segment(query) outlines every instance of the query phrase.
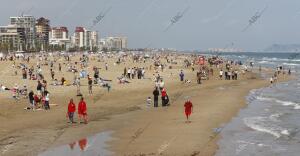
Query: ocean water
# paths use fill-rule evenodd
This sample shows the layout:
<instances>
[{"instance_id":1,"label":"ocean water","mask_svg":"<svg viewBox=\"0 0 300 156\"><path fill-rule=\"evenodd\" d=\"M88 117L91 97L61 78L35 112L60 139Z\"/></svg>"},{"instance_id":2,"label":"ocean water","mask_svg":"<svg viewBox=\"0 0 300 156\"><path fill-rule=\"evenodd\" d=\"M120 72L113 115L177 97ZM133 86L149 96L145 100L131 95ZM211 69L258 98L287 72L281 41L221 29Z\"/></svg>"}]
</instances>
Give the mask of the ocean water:
<instances>
[{"instance_id":1,"label":"ocean water","mask_svg":"<svg viewBox=\"0 0 300 156\"><path fill-rule=\"evenodd\" d=\"M285 69L292 68L293 74L297 75L297 79L287 82L277 84L264 88L253 90L250 93L246 98L248 105L246 108L241 110L238 116L233 118L231 122L222 127L221 133L222 139L218 141L219 149L215 156L300 156L300 77L297 72L300 68L300 59L298 55L294 53L233 53L223 55L223 57L239 60L246 62L251 61L257 66L268 67L275 67L281 64Z\"/></svg>"}]
</instances>

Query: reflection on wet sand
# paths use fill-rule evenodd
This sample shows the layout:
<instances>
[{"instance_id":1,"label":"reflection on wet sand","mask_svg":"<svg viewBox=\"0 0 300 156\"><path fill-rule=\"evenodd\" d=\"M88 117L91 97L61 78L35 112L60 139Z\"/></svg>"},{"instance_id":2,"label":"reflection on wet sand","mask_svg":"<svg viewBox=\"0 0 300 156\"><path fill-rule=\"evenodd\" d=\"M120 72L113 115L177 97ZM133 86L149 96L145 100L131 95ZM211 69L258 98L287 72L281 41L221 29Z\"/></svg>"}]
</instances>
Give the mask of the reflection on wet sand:
<instances>
[{"instance_id":1,"label":"reflection on wet sand","mask_svg":"<svg viewBox=\"0 0 300 156\"><path fill-rule=\"evenodd\" d=\"M103 132L91 137L81 139L75 142L70 143L67 145L65 145L51 149L48 150L43 153L39 154L39 156L54 156L52 155L61 156L59 155L68 156L93 156L97 155L105 156L113 154L105 148L107 148L106 142L110 140L111 138L111 133L113 132Z\"/></svg>"}]
</instances>

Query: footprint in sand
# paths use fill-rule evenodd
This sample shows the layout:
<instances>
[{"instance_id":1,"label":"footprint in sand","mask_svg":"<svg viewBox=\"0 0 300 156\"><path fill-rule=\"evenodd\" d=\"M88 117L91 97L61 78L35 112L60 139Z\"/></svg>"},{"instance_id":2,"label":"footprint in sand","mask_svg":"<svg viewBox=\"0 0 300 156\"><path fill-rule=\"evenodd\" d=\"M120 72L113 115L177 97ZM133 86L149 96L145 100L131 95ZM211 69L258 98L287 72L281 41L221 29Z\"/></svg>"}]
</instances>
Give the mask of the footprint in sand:
<instances>
[{"instance_id":1,"label":"footprint in sand","mask_svg":"<svg viewBox=\"0 0 300 156\"><path fill-rule=\"evenodd\" d=\"M158 154L161 155L170 145L176 138L178 136L174 136L176 137L173 137L170 141L166 142L160 146L158 150Z\"/></svg>"}]
</instances>

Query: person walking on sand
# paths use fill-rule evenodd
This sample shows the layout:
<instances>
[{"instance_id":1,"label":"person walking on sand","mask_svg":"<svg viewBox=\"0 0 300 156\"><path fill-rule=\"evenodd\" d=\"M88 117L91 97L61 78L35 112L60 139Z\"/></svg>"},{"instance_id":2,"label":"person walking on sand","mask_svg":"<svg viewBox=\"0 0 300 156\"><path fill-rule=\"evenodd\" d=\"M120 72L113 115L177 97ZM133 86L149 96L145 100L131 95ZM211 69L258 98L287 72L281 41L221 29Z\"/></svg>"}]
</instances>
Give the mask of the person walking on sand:
<instances>
[{"instance_id":1,"label":"person walking on sand","mask_svg":"<svg viewBox=\"0 0 300 156\"><path fill-rule=\"evenodd\" d=\"M187 121L185 122L191 122L189 120L189 116L190 116L193 110L193 106L192 102L188 99L187 99L184 105L185 109L185 113Z\"/></svg>"},{"instance_id":2,"label":"person walking on sand","mask_svg":"<svg viewBox=\"0 0 300 156\"><path fill-rule=\"evenodd\" d=\"M183 82L184 80L184 74L182 69L179 75L180 77L180 81Z\"/></svg>"},{"instance_id":3,"label":"person walking on sand","mask_svg":"<svg viewBox=\"0 0 300 156\"><path fill-rule=\"evenodd\" d=\"M30 91L28 96L30 105L30 108L34 111L35 110L35 106L34 95L33 91Z\"/></svg>"},{"instance_id":4,"label":"person walking on sand","mask_svg":"<svg viewBox=\"0 0 300 156\"><path fill-rule=\"evenodd\" d=\"M105 63L105 69L108 70L108 63Z\"/></svg>"},{"instance_id":5,"label":"person walking on sand","mask_svg":"<svg viewBox=\"0 0 300 156\"><path fill-rule=\"evenodd\" d=\"M93 82L92 78L90 77L88 77L88 88L89 94L93 94L92 88Z\"/></svg>"},{"instance_id":6,"label":"person walking on sand","mask_svg":"<svg viewBox=\"0 0 300 156\"><path fill-rule=\"evenodd\" d=\"M50 104L49 103L50 99L50 95L48 91L44 91L44 96L45 102L44 100L45 104L44 102L45 107L44 105L45 109L46 110L50 110Z\"/></svg>"},{"instance_id":7,"label":"person walking on sand","mask_svg":"<svg viewBox=\"0 0 300 156\"><path fill-rule=\"evenodd\" d=\"M69 103L68 106L68 110L67 115L70 121L70 123L74 123L74 119L72 118L74 118L74 114L76 110L76 107L74 103L72 98L71 98Z\"/></svg>"},{"instance_id":8,"label":"person walking on sand","mask_svg":"<svg viewBox=\"0 0 300 156\"><path fill-rule=\"evenodd\" d=\"M221 69L219 73L220 80L222 80L223 76L223 70Z\"/></svg>"},{"instance_id":9,"label":"person walking on sand","mask_svg":"<svg viewBox=\"0 0 300 156\"><path fill-rule=\"evenodd\" d=\"M154 92L153 90L154 102L154 107L158 107L158 101L159 91L157 87L156 86Z\"/></svg>"},{"instance_id":10,"label":"person walking on sand","mask_svg":"<svg viewBox=\"0 0 300 156\"><path fill-rule=\"evenodd\" d=\"M167 94L165 88L163 88L161 92L162 106L163 107L165 107L167 104L166 99L167 101Z\"/></svg>"},{"instance_id":11,"label":"person walking on sand","mask_svg":"<svg viewBox=\"0 0 300 156\"><path fill-rule=\"evenodd\" d=\"M80 123L82 118L83 119L85 124L87 124L88 120L87 115L87 109L86 102L85 102L83 97L82 97L78 105L78 111L79 121Z\"/></svg>"}]
</instances>

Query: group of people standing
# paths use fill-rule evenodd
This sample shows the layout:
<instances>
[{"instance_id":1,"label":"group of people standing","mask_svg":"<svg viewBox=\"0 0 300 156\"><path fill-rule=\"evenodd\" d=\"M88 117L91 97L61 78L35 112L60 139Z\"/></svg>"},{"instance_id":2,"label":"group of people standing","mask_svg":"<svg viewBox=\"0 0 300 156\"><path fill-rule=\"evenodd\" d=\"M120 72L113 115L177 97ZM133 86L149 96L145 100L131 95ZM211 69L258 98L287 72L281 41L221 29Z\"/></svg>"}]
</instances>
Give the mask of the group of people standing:
<instances>
[{"instance_id":1,"label":"group of people standing","mask_svg":"<svg viewBox=\"0 0 300 156\"><path fill-rule=\"evenodd\" d=\"M81 97L81 99L78 105L78 114L79 122L81 123L82 119L86 125L88 122L87 107L86 102L85 102L83 97ZM70 99L70 101L68 105L67 115L68 119L69 117L70 123L77 123L75 122L74 121L74 115L76 111L76 106L73 100L74 99Z\"/></svg>"},{"instance_id":2,"label":"group of people standing","mask_svg":"<svg viewBox=\"0 0 300 156\"><path fill-rule=\"evenodd\" d=\"M221 68L219 75L219 76L222 81L223 77L225 80L237 80L238 78L238 71L236 70L227 70L224 72Z\"/></svg>"},{"instance_id":3,"label":"group of people standing","mask_svg":"<svg viewBox=\"0 0 300 156\"><path fill-rule=\"evenodd\" d=\"M124 68L124 72L123 75L127 77L129 79L135 79L136 76L139 80L140 79L144 78L145 74L145 69L143 68L139 68L136 67L132 68Z\"/></svg>"},{"instance_id":4,"label":"group of people standing","mask_svg":"<svg viewBox=\"0 0 300 156\"><path fill-rule=\"evenodd\" d=\"M169 104L169 98L165 88L160 88L156 86L155 87L155 88L153 92L154 100L154 107L158 107L158 103L159 95L161 94L162 107L168 106Z\"/></svg>"}]
</instances>

